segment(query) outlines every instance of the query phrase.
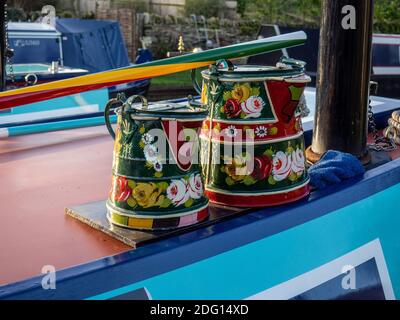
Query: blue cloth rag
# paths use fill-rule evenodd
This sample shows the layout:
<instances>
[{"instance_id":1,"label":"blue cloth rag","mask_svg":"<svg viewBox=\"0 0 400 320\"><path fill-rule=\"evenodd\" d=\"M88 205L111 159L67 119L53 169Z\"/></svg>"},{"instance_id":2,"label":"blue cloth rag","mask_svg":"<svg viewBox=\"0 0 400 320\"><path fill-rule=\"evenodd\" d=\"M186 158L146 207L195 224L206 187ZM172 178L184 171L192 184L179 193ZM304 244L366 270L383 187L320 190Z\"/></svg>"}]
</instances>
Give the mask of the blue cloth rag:
<instances>
[{"instance_id":1,"label":"blue cloth rag","mask_svg":"<svg viewBox=\"0 0 400 320\"><path fill-rule=\"evenodd\" d=\"M332 150L328 150L321 158L319 162L310 167L308 171L310 178L310 182L312 186L318 189L323 189L330 185L339 183L344 180L355 177L364 173L365 169L359 160L354 156L350 154Z\"/></svg>"}]
</instances>

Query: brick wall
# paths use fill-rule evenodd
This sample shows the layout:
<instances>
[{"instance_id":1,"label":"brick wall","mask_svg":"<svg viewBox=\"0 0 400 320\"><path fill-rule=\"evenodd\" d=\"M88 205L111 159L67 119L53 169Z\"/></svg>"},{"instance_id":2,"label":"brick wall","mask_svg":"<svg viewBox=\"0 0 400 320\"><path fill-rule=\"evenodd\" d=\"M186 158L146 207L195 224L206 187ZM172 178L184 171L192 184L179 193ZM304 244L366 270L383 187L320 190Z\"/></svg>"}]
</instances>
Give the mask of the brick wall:
<instances>
[{"instance_id":1,"label":"brick wall","mask_svg":"<svg viewBox=\"0 0 400 320\"><path fill-rule=\"evenodd\" d=\"M114 20L119 22L124 38L126 47L130 58L133 63L135 61L136 53L139 46L139 38L141 34L141 30L139 22L137 18L136 11L133 9L122 8L116 9L112 9L98 8L96 11L96 18L102 20Z\"/></svg>"}]
</instances>

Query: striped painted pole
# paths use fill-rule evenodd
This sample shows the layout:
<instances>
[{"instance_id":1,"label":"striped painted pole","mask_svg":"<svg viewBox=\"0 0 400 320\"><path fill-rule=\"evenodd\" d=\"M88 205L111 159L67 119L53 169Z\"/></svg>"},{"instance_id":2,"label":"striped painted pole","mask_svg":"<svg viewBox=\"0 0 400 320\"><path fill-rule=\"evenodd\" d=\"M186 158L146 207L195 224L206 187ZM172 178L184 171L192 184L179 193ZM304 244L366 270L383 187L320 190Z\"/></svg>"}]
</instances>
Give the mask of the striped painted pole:
<instances>
[{"instance_id":1,"label":"striped painted pole","mask_svg":"<svg viewBox=\"0 0 400 320\"><path fill-rule=\"evenodd\" d=\"M51 122L40 123L36 124L24 125L10 127L4 128L0 128L0 139L9 137L13 136L17 136L35 133L39 133L52 131L72 129L91 126L96 126L105 124L104 116L98 116L100 117L83 118L63 121ZM117 115L112 115L114 116L110 116L110 121L114 124L117 120Z\"/></svg>"},{"instance_id":2,"label":"striped painted pole","mask_svg":"<svg viewBox=\"0 0 400 320\"><path fill-rule=\"evenodd\" d=\"M150 78L202 67L209 65L220 59L234 59L278 50L304 44L307 39L307 35L302 31L252 41L195 53L164 59L118 69L61 80L4 92L0 92L0 110L14 107L19 105L36 102L96 89L108 87L123 83Z\"/></svg>"}]
</instances>

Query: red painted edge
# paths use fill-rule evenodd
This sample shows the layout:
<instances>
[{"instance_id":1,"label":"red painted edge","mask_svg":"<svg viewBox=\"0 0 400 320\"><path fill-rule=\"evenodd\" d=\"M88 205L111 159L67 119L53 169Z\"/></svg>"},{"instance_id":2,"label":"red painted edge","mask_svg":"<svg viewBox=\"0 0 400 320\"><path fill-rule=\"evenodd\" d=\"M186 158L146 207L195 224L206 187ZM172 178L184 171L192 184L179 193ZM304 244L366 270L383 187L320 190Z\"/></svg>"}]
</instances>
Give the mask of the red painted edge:
<instances>
[{"instance_id":1,"label":"red painted edge","mask_svg":"<svg viewBox=\"0 0 400 320\"><path fill-rule=\"evenodd\" d=\"M273 206L285 204L296 201L307 196L310 192L310 188L309 183L301 188L283 193L276 194L262 195L246 195L246 196L235 193L229 194L230 195L218 193L214 191L206 190L205 194L211 202L223 205L227 205L237 207L258 207Z\"/></svg>"},{"instance_id":2,"label":"red painted edge","mask_svg":"<svg viewBox=\"0 0 400 320\"><path fill-rule=\"evenodd\" d=\"M130 81L123 80L119 81L105 83L85 85L58 89L48 90L19 94L12 95L0 97L0 110L15 107L21 105L57 98L69 95L76 94L87 91L99 89L113 86L128 82ZM139 81L147 78L142 78L140 79L135 79L135 81Z\"/></svg>"}]
</instances>

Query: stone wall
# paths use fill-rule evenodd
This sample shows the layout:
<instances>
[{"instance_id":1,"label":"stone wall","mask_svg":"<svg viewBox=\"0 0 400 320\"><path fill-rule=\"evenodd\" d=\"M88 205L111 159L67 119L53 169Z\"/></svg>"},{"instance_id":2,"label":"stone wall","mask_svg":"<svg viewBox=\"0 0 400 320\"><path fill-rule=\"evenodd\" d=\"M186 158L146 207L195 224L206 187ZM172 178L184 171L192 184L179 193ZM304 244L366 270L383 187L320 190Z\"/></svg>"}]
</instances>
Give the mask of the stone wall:
<instances>
[{"instance_id":1,"label":"stone wall","mask_svg":"<svg viewBox=\"0 0 400 320\"><path fill-rule=\"evenodd\" d=\"M126 8L135 9L139 12L148 11L160 15L173 15L176 17L184 17L186 0L64 0L60 2L64 8L74 11L74 13L80 16L84 16L95 12L100 9L113 9ZM236 18L237 0L225 0L225 8L224 13L226 18Z\"/></svg>"},{"instance_id":2,"label":"stone wall","mask_svg":"<svg viewBox=\"0 0 400 320\"><path fill-rule=\"evenodd\" d=\"M184 16L185 6L185 0L150 0L150 8L151 12L152 12L159 15L169 15L180 16Z\"/></svg>"},{"instance_id":3,"label":"stone wall","mask_svg":"<svg viewBox=\"0 0 400 320\"><path fill-rule=\"evenodd\" d=\"M203 24L198 23L198 30L196 30L193 20L188 18L176 18L172 16L166 16L162 17L157 15L149 15L143 29L143 36L152 41L149 47L156 58L161 58L165 57L168 51L177 51L178 47L178 40L180 35L182 35L185 47L185 51L192 51L195 47L210 48L228 45L256 39L259 25L251 21L235 20L213 18L207 19L206 23L207 27L208 45L206 43L206 31Z\"/></svg>"}]
</instances>

